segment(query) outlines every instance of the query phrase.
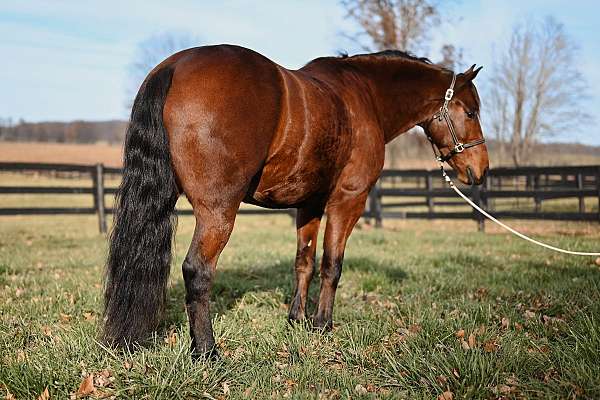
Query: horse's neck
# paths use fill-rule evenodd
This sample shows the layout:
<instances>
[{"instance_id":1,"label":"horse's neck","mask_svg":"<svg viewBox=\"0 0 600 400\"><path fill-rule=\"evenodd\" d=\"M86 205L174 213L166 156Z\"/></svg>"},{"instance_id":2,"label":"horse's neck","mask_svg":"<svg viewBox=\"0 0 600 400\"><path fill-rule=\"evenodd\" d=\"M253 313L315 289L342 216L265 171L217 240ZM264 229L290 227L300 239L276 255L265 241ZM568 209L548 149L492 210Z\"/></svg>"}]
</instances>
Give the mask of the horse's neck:
<instances>
[{"instance_id":1,"label":"horse's neck","mask_svg":"<svg viewBox=\"0 0 600 400\"><path fill-rule=\"evenodd\" d=\"M434 66L417 62L400 60L387 63L380 63L372 68L362 68L365 76L374 92L373 96L375 107L378 111L386 143L429 118L439 106L436 100L443 97L447 78L442 70Z\"/></svg>"}]
</instances>

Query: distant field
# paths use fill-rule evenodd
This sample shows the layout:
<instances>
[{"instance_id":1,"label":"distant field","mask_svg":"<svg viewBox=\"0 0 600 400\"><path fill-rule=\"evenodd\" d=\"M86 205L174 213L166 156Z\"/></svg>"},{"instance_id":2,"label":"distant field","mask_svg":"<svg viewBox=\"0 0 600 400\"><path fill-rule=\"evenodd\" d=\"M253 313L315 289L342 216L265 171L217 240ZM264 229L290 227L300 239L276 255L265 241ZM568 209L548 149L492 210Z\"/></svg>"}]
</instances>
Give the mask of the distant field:
<instances>
[{"instance_id":1,"label":"distant field","mask_svg":"<svg viewBox=\"0 0 600 400\"><path fill-rule=\"evenodd\" d=\"M122 146L102 144L80 144L24 142L0 142L0 161L40 162L55 163L88 164L102 163L107 166L121 167L122 162ZM529 164L534 165L600 165L600 155L580 154L565 152L556 152L551 153L535 152ZM405 169L437 169L437 164L434 160L429 148L425 147L420 158L403 158L398 161L396 168ZM501 163L493 153L491 157L491 166L510 165L510 160L504 159Z\"/></svg>"},{"instance_id":2,"label":"distant field","mask_svg":"<svg viewBox=\"0 0 600 400\"><path fill-rule=\"evenodd\" d=\"M91 164L102 163L107 166L119 167L122 163L122 147L104 144L81 144L47 143L5 142L0 141L0 161L54 163L83 164Z\"/></svg>"}]
</instances>

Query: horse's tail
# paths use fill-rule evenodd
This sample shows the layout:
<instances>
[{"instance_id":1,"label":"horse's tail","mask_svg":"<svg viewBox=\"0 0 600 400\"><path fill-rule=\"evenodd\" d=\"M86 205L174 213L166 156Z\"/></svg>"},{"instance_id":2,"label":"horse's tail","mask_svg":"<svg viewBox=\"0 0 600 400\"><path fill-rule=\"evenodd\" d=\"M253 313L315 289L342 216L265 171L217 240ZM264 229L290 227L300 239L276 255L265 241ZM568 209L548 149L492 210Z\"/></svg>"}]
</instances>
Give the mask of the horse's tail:
<instances>
[{"instance_id":1,"label":"horse's tail","mask_svg":"<svg viewBox=\"0 0 600 400\"><path fill-rule=\"evenodd\" d=\"M116 208L106 271L104 326L103 336L106 342L121 345L141 340L157 327L164 307L171 260L172 235L176 223L174 209L179 193L171 162L167 133L163 125L163 108L173 75L173 68L168 66L159 69L150 74L142 85L135 99L125 140L123 179L117 193Z\"/></svg>"}]
</instances>

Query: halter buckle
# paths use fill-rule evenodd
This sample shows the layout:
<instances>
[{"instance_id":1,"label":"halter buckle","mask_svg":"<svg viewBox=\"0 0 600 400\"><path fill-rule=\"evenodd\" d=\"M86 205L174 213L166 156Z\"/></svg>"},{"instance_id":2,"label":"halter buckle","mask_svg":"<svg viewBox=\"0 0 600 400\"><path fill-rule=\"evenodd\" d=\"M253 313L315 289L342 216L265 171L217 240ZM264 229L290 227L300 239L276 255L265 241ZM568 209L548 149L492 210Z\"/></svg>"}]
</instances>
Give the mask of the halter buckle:
<instances>
[{"instance_id":1,"label":"halter buckle","mask_svg":"<svg viewBox=\"0 0 600 400\"><path fill-rule=\"evenodd\" d=\"M453 152L458 153L462 153L465 149L464 144L463 144L459 142L455 146Z\"/></svg>"},{"instance_id":2,"label":"halter buckle","mask_svg":"<svg viewBox=\"0 0 600 400\"><path fill-rule=\"evenodd\" d=\"M454 90L451 88L449 88L448 90L447 88L444 99L447 101L450 101L452 98L454 94Z\"/></svg>"}]
</instances>

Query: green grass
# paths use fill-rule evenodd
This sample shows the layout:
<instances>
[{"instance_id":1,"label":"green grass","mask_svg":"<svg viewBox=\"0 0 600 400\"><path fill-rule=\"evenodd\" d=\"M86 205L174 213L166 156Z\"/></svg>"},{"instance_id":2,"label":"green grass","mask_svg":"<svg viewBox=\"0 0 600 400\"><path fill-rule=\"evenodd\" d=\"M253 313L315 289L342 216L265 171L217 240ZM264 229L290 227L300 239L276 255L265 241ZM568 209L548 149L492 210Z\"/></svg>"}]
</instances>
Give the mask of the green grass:
<instances>
[{"instance_id":1,"label":"green grass","mask_svg":"<svg viewBox=\"0 0 600 400\"><path fill-rule=\"evenodd\" d=\"M100 321L102 272L107 240L98 234L95 217L0 217L0 396L10 393L18 399L35 399L47 387L52 399L73 398L85 376L93 373L97 396L137 399L242 398L387 398L432 399L449 390L457 398L600 398L600 270L591 259L554 255L506 235L476 233L473 221L462 222L460 231L453 225L415 221L402 224L403 229L356 230L350 239L336 303L334 332L323 334L286 324L287 307L291 294L295 231L288 217L239 217L232 238L221 258L212 295L215 333L222 360L212 363L193 363L188 355L189 341L180 266L191 237L193 220L180 217L166 320L151 344L130 354L106 348L97 341ZM598 250L600 233L597 225L578 225L587 233L560 235L549 233L543 237L554 244L589 251ZM314 277L310 306L314 310L319 276Z\"/></svg>"}]
</instances>

